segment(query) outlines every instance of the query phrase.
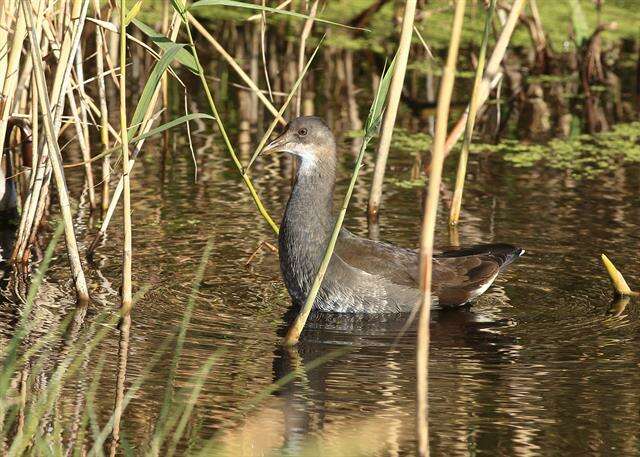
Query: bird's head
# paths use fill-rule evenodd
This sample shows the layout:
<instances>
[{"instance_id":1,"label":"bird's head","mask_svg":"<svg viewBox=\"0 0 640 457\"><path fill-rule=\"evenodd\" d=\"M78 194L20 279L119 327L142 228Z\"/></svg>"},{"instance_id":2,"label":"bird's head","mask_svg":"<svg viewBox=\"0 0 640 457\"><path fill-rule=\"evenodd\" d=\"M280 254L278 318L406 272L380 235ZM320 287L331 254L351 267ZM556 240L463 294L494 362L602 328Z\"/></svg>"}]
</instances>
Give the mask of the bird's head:
<instances>
[{"instance_id":1,"label":"bird's head","mask_svg":"<svg viewBox=\"0 0 640 457\"><path fill-rule=\"evenodd\" d=\"M271 142L263 149L263 153L284 152L298 156L302 168L310 169L321 163L331 162L335 162L336 146L335 139L330 129L321 118L312 116L305 116L296 118L288 124L283 133Z\"/></svg>"}]
</instances>

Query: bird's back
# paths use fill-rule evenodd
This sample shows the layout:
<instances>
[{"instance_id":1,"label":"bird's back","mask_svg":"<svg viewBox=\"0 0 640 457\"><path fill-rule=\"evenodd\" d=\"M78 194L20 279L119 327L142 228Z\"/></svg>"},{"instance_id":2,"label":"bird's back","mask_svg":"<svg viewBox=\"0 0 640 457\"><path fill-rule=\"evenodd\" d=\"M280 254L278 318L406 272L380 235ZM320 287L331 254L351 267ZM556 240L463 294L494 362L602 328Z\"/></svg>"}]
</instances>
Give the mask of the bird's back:
<instances>
[{"instance_id":1,"label":"bird's back","mask_svg":"<svg viewBox=\"0 0 640 457\"><path fill-rule=\"evenodd\" d=\"M437 297L439 307L452 307L467 303L486 291L502 269L519 257L524 251L509 244L489 244L462 248L452 248L440 253L434 257L433 272L433 294ZM419 285L419 257L417 251L398 247L393 245L356 236L346 230L342 230L335 253L349 266L380 278L381 288L386 283L407 288L417 289Z\"/></svg>"}]
</instances>

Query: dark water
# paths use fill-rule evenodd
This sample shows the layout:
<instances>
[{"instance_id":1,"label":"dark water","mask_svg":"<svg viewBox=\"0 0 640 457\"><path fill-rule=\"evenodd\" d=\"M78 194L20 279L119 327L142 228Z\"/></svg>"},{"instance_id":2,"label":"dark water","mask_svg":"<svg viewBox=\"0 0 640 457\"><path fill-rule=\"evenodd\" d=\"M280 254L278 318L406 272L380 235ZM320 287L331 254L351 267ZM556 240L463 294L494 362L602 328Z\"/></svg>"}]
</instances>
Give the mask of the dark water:
<instances>
[{"instance_id":1,"label":"dark water","mask_svg":"<svg viewBox=\"0 0 640 457\"><path fill-rule=\"evenodd\" d=\"M357 320L335 317L312 322L298 350L280 351L278 331L290 302L279 278L276 255L265 249L248 268L245 263L260 241L275 241L271 232L258 216L224 151L195 131L194 140L198 157L197 179L183 136L175 135L175 149L162 167L157 154L148 154L138 165L133 181L134 281L137 290L150 287L134 308L126 387L143 375L160 346L178 330L201 256L209 238L213 244L173 385L178 391L194 384L193 377L211 355L218 355L187 425L185 449L215 436L227 455L265 455L282 448L292 455L320 455L318 439L323 439L322 453L341 448L339 455L412 455L415 451L415 330L410 330L396 342L403 320L374 318ZM598 257L606 251L633 284L637 261L640 169L632 167L578 182L557 171L512 168L496 158L474 157L471 164L460 234L462 244L499 241L517 243L528 252L504 274L481 300L468 310L438 314L433 317L429 384L431 453L437 455L631 455L639 453L640 376L639 305L633 301L617 316L608 315L611 298L610 285ZM55 411L67 431L79 423L86 396L101 360L104 364L95 397L96 418L102 426L112 413L119 348L118 330L111 328L107 337L67 384ZM123 443L134 447L149 442L164 399L172 349L153 366L123 415ZM93 300L78 327L90 327L101 311L115 312L119 301L121 217L119 213L89 272ZM74 311L66 259L60 246L37 301L28 347ZM379 237L401 245L415 247L419 236L421 190L387 186ZM254 173L256 186L272 214L279 218L290 187L278 158L260 159ZM352 230L367 235L365 212L372 155L356 189L347 223ZM40 390L67 351L64 341L48 344L47 367L30 389ZM18 314L15 305L3 304L0 331L5 342L11 337ZM409 178L413 157L396 153L389 167L395 177ZM293 370L297 376L278 393L263 395L265 387ZM81 208L78 218L80 240L88 244L94 231L87 228L86 210ZM352 159L345 153L339 190L343 191ZM450 244L445 224L439 222L437 244ZM330 359L311 370L304 366L328 354Z\"/></svg>"}]
</instances>

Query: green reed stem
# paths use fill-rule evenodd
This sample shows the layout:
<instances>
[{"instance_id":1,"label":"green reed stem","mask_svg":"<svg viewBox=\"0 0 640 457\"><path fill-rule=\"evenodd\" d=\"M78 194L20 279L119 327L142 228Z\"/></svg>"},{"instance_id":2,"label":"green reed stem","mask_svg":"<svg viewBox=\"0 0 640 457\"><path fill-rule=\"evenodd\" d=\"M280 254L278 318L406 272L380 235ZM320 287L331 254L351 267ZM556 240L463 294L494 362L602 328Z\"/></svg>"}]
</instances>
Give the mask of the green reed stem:
<instances>
[{"instance_id":1,"label":"green reed stem","mask_svg":"<svg viewBox=\"0 0 640 457\"><path fill-rule=\"evenodd\" d=\"M186 29L189 43L191 48L196 62L198 75L204 90L212 114L223 138L226 147L231 157L233 162L241 176L259 212L277 235L279 232L279 228L267 211L257 193L249 176L244 173L243 167L232 145L220 116L209 87L197 51L189 22L184 15L190 13L181 12Z\"/></svg>"},{"instance_id":2,"label":"green reed stem","mask_svg":"<svg viewBox=\"0 0 640 457\"><path fill-rule=\"evenodd\" d=\"M299 73L298 77L283 104L278 112L281 117L286 110L297 91L317 53L324 41L326 35L324 35L316 47L313 53L308 60L303 70ZM278 122L278 117L275 117L272 121L259 143L251 157L244 171L245 175L246 174L270 137Z\"/></svg>"},{"instance_id":3,"label":"green reed stem","mask_svg":"<svg viewBox=\"0 0 640 457\"><path fill-rule=\"evenodd\" d=\"M356 161L349 185L346 193L327 248L322 261L304 305L285 336L284 345L291 346L297 343L311 310L332 256L359 173L367 146L378 128L382 112L382 106L386 97L390 81L390 77L394 70L395 58L393 63L384 73L380 83L365 126L364 137Z\"/></svg>"},{"instance_id":4,"label":"green reed stem","mask_svg":"<svg viewBox=\"0 0 640 457\"><path fill-rule=\"evenodd\" d=\"M472 95L469 107L469 113L467 117L464 136L457 171L455 187L449 218L450 225L457 225L460 215L463 191L465 181L470 144L472 139L475 122L479 106L479 94L485 66L487 46L496 4L496 0L491 0L486 16L485 23L479 56L476 70Z\"/></svg>"}]
</instances>

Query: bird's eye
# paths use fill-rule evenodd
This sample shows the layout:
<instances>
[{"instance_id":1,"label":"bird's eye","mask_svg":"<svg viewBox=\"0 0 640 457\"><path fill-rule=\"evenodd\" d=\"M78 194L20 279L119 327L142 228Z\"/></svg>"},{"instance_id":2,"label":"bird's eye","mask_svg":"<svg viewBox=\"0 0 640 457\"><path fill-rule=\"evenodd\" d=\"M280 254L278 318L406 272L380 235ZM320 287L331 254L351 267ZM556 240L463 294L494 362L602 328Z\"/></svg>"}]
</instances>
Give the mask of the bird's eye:
<instances>
[{"instance_id":1,"label":"bird's eye","mask_svg":"<svg viewBox=\"0 0 640 457\"><path fill-rule=\"evenodd\" d=\"M298 133L299 136L306 136L308 132L306 128L303 128L299 129L297 133Z\"/></svg>"}]
</instances>

